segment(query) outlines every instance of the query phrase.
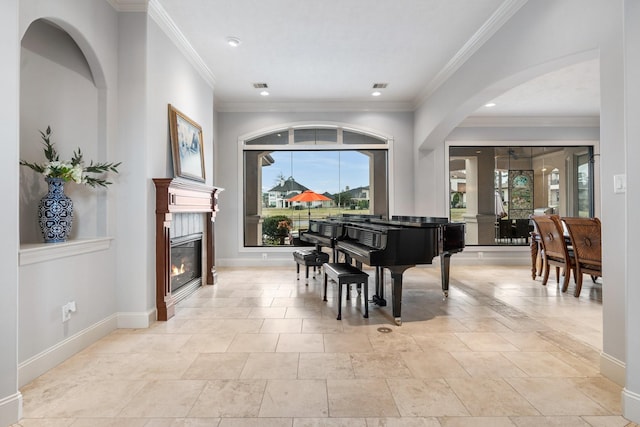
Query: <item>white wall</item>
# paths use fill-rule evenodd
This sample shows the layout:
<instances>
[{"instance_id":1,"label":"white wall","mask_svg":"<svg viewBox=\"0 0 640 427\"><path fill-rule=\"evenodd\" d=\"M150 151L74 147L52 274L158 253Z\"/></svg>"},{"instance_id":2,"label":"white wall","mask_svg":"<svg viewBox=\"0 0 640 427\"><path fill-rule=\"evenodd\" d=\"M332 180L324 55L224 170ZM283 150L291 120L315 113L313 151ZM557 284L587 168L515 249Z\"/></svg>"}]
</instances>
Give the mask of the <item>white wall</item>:
<instances>
[{"instance_id":1,"label":"white wall","mask_svg":"<svg viewBox=\"0 0 640 427\"><path fill-rule=\"evenodd\" d=\"M29 156L28 160L42 162L44 158L38 132L51 123L54 134L52 139L63 158L70 158L73 150L79 146L86 155L86 160L119 161L108 156L117 143L113 130L116 123L110 115L116 99L112 94L116 86L117 14L105 1L97 0L83 2L29 0L20 2L20 35L24 36L31 24L42 16L53 22L74 40L86 58L92 77L91 82L82 66L81 55L64 43L62 49L23 50L22 65L24 80L20 94L25 103L20 113L22 154ZM61 343L69 341L80 342L77 338L101 324L106 324L92 340L116 326L108 321L117 311L114 285L116 268L115 249L107 238L100 249L80 250L60 256L67 244L56 245L22 246L20 253L19 292L19 356L20 368L19 383L23 384L58 363L63 355L53 349ZM115 229L113 218L115 195L118 191L117 176L115 185L107 191L68 184L66 189L78 207L72 237L92 238L109 236ZM19 223L22 230L37 228L37 221L25 204L37 204L40 178L21 171L28 179L20 183L25 205ZM70 301L76 301L77 311L68 322L62 323L61 306ZM25 240L30 243L37 239L37 232L25 232ZM40 252L42 259L32 258L34 248ZM66 37L61 33L50 37L59 41Z\"/></svg>"},{"instance_id":2,"label":"white wall","mask_svg":"<svg viewBox=\"0 0 640 427\"><path fill-rule=\"evenodd\" d=\"M18 0L8 0L3 2L0 20L0 55L3 59L3 65L0 69L0 91L3 95L3 101L0 105L0 140L3 146L3 154L0 158L0 163L3 174L2 187L5 209L0 209L0 224L18 224L18 202L19 186L18 182L19 138L19 65L20 40L18 25ZM18 256L19 240L18 227L8 227L3 237L3 243L0 247L0 269L4 272L0 287L2 294L0 301L0 340L2 347L0 354L0 427L16 423L21 416L22 398L18 390L17 378L18 350Z\"/></svg>"},{"instance_id":3,"label":"white wall","mask_svg":"<svg viewBox=\"0 0 640 427\"><path fill-rule=\"evenodd\" d=\"M241 248L242 195L241 168L238 156L238 138L247 134L280 126L298 123L320 123L325 122L345 124L377 132L393 138L393 163L389 165L392 178L390 192L393 198L390 204L390 214L403 215L431 215L433 212L415 212L413 201L413 172L411 167L413 154L412 141L413 114L408 112L380 113L335 112L331 113L290 113L218 113L219 130L217 172L217 185L226 189L220 196L220 210L216 219L216 260L218 266L241 265L266 265L261 257L261 253L268 253L268 265L291 265L291 250L279 248Z\"/></svg>"},{"instance_id":4,"label":"white wall","mask_svg":"<svg viewBox=\"0 0 640 427\"><path fill-rule=\"evenodd\" d=\"M118 244L118 306L120 311L128 314L119 321L119 327L143 327L155 318L155 189L152 178L162 178L173 177L173 171L168 124L168 104L172 104L182 112L202 126L203 132L205 159L205 175L207 184L213 185L213 89L201 76L165 32L158 22L143 12L121 14L120 21L119 48L120 58L119 79L120 83L119 126L120 139L125 142L121 147L121 155L127 158L130 168L123 177L124 191L120 200Z\"/></svg>"},{"instance_id":5,"label":"white wall","mask_svg":"<svg viewBox=\"0 0 640 427\"><path fill-rule=\"evenodd\" d=\"M640 3L634 0L626 0L625 5L625 78L625 114L627 174L627 182L631 190L626 194L627 202L627 212L637 214L640 210L640 192L634 191L640 180L640 169L637 164L637 159L640 159L640 124L640 76L638 72L640 68L640 28L637 24L640 20ZM625 415L636 422L640 420L640 347L640 341L636 328L640 323L640 311L637 306L640 299L640 289L633 279L627 285L626 305L625 309L627 326L626 333L626 385L623 394L623 404ZM627 277L632 279L637 273L634 264L640 257L640 247L636 243L640 238L640 227L635 219L635 215L627 215L626 228L628 235L626 250L621 252L626 255Z\"/></svg>"},{"instance_id":6,"label":"white wall","mask_svg":"<svg viewBox=\"0 0 640 427\"><path fill-rule=\"evenodd\" d=\"M154 258L149 254L151 242L149 229L154 209L148 204L149 194L152 190L149 184L150 164L146 121L147 117L147 16L145 12L120 13L119 20L118 49L118 139L123 142L118 146L118 156L126 160L118 181L122 187L119 193L117 216L118 227L115 244L117 245L117 277L116 288L118 309L122 313L127 313L128 324L121 321L119 326L124 327L138 325L143 328L154 315L148 312L153 310L152 299L156 296L151 287L154 280L153 265L148 265Z\"/></svg>"},{"instance_id":7,"label":"white wall","mask_svg":"<svg viewBox=\"0 0 640 427\"><path fill-rule=\"evenodd\" d=\"M119 175L113 177L114 184L94 200L83 205L82 214L94 215L90 226L79 228L77 237L104 237L89 248L64 252L70 247L78 248L74 237L67 244L24 246L20 253L19 291L19 383L25 383L117 327L146 327L155 319L155 195L151 178L173 176L169 147L167 103L171 102L202 125L205 141L207 182L213 184L213 93L211 88L174 44L145 13L117 13L105 0L73 1L26 0L20 3L20 35L37 19L45 16L69 34L86 57L95 83L94 89L87 81L87 72L79 76L64 74L77 72L75 60L67 67L31 49L24 54L27 80L23 92L26 101L21 120L25 129L55 118L54 134L64 139L71 151L80 144L88 159L123 161ZM66 324L61 321L61 306L68 301L76 301L77 311ZM39 148L25 148L25 154L36 154ZM44 91L40 99L34 91ZM83 197L79 190L73 197Z\"/></svg>"},{"instance_id":8,"label":"white wall","mask_svg":"<svg viewBox=\"0 0 640 427\"><path fill-rule=\"evenodd\" d=\"M605 375L623 382L627 331L624 310L627 300L628 277L626 273L626 260L620 247L627 242L626 209L625 196L613 193L613 175L625 173L624 93L622 37L623 21L622 0L539 0L527 2L502 29L481 48L416 111L415 145L422 153L417 156L416 181L423 182L432 177L424 171L433 170L443 162L442 143L450 131L467 115L506 90L535 76L568 64L599 56L601 77L600 157L603 242L603 270L604 274L603 301L604 337L601 369ZM422 195L430 189L423 184L415 194L416 200L423 200ZM436 190L444 200L445 183L437 183Z\"/></svg>"}]
</instances>

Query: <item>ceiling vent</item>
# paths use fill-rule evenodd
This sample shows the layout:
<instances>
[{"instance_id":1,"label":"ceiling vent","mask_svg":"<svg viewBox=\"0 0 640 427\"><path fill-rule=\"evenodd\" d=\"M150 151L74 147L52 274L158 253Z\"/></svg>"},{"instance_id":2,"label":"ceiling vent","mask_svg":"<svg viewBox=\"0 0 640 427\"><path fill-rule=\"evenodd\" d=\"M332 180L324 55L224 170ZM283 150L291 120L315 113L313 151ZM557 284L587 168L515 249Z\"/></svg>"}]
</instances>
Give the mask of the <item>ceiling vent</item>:
<instances>
[{"instance_id":1,"label":"ceiling vent","mask_svg":"<svg viewBox=\"0 0 640 427\"><path fill-rule=\"evenodd\" d=\"M261 89L268 88L268 87L267 83L253 83L253 87L259 89Z\"/></svg>"},{"instance_id":2,"label":"ceiling vent","mask_svg":"<svg viewBox=\"0 0 640 427\"><path fill-rule=\"evenodd\" d=\"M387 87L388 83L374 83L373 86L374 89L383 89Z\"/></svg>"}]
</instances>

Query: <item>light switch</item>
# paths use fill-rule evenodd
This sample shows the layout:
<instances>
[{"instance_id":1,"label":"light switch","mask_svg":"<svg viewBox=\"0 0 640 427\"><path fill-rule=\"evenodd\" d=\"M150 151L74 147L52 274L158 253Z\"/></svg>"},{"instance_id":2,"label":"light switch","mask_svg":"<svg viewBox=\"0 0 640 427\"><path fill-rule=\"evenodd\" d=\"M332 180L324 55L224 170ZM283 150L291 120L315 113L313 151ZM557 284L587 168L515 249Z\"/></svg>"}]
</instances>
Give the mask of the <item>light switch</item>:
<instances>
[{"instance_id":1,"label":"light switch","mask_svg":"<svg viewBox=\"0 0 640 427\"><path fill-rule=\"evenodd\" d=\"M614 193L625 193L626 191L626 175L622 174L620 175L614 175Z\"/></svg>"}]
</instances>

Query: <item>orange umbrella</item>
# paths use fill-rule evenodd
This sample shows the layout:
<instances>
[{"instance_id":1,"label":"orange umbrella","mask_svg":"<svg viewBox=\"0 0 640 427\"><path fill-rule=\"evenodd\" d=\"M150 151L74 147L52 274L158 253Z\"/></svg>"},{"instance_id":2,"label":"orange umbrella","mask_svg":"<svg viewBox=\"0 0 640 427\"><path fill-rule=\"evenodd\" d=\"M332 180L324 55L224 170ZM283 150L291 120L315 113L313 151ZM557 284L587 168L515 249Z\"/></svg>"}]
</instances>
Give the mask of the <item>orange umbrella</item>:
<instances>
[{"instance_id":1,"label":"orange umbrella","mask_svg":"<svg viewBox=\"0 0 640 427\"><path fill-rule=\"evenodd\" d=\"M311 190L306 190L301 193L294 196L286 200L293 202L308 202L308 214L310 218L310 206L311 202L316 201L328 201L332 199L323 195L315 192Z\"/></svg>"},{"instance_id":2,"label":"orange umbrella","mask_svg":"<svg viewBox=\"0 0 640 427\"><path fill-rule=\"evenodd\" d=\"M321 194L315 192L311 190L305 190L305 191L292 197L286 200L293 202L304 202L323 201L327 201L331 200L331 199Z\"/></svg>"}]
</instances>

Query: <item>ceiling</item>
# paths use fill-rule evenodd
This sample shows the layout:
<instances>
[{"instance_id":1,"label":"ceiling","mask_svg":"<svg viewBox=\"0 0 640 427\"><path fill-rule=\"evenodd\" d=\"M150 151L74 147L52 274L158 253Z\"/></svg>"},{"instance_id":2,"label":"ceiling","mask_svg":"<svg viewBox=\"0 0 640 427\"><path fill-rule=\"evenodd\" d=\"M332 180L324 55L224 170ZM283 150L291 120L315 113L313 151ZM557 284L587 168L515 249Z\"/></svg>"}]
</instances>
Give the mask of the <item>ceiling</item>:
<instances>
[{"instance_id":1,"label":"ceiling","mask_svg":"<svg viewBox=\"0 0 640 427\"><path fill-rule=\"evenodd\" d=\"M279 105L326 105L349 105L384 109L413 110L470 54L524 4L526 0L344 0L302 1L298 0L158 0L156 1L213 75L217 108L222 111L250 105L274 109ZM597 60L574 65L538 78L495 99L496 107L478 109L476 116L597 116L599 112L599 73ZM388 83L377 98L371 95L374 83ZM263 97L253 83L267 83L269 95ZM237 38L242 42L235 49L226 42L229 37Z\"/></svg>"}]
</instances>

